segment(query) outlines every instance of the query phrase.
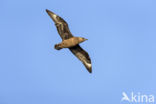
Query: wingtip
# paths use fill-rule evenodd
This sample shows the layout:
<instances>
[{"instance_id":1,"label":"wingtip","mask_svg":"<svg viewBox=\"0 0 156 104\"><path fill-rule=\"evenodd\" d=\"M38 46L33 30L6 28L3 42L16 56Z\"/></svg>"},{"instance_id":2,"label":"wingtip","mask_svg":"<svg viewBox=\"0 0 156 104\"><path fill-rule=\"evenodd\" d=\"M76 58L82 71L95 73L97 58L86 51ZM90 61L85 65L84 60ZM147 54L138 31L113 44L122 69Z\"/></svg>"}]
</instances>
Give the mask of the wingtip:
<instances>
[{"instance_id":1,"label":"wingtip","mask_svg":"<svg viewBox=\"0 0 156 104\"><path fill-rule=\"evenodd\" d=\"M47 8L46 11L47 13L50 12Z\"/></svg>"},{"instance_id":2,"label":"wingtip","mask_svg":"<svg viewBox=\"0 0 156 104\"><path fill-rule=\"evenodd\" d=\"M47 9L46 8L46 12L49 14L55 14L53 12Z\"/></svg>"},{"instance_id":3,"label":"wingtip","mask_svg":"<svg viewBox=\"0 0 156 104\"><path fill-rule=\"evenodd\" d=\"M92 73L92 69L90 68L91 69L87 69L90 74Z\"/></svg>"},{"instance_id":4,"label":"wingtip","mask_svg":"<svg viewBox=\"0 0 156 104\"><path fill-rule=\"evenodd\" d=\"M92 74L92 71L89 71L90 74Z\"/></svg>"},{"instance_id":5,"label":"wingtip","mask_svg":"<svg viewBox=\"0 0 156 104\"><path fill-rule=\"evenodd\" d=\"M51 11L47 9L46 10L47 14L50 16Z\"/></svg>"},{"instance_id":6,"label":"wingtip","mask_svg":"<svg viewBox=\"0 0 156 104\"><path fill-rule=\"evenodd\" d=\"M82 63L84 64L86 68L89 73L92 73L92 67L91 63Z\"/></svg>"}]
</instances>

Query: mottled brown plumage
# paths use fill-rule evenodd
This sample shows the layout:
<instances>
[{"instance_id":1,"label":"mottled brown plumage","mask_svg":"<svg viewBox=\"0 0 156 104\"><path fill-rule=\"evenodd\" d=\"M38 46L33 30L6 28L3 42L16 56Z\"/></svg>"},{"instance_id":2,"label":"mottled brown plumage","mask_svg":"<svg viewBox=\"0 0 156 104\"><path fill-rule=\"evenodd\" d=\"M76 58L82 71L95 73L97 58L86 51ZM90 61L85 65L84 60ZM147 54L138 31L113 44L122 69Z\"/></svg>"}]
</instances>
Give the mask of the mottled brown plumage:
<instances>
[{"instance_id":1,"label":"mottled brown plumage","mask_svg":"<svg viewBox=\"0 0 156 104\"><path fill-rule=\"evenodd\" d=\"M65 20L64 20L60 17L52 12L48 10L46 10L46 11L50 17L51 17L55 24L55 25L57 28L59 34L62 39L62 43L58 44L55 45L55 49L59 50L60 49L65 48L69 48L70 51L82 62L90 73L92 72L92 67L90 58L87 52L81 48L79 44L81 42L76 42L70 43L70 40L71 42L74 38L69 29L68 25ZM63 44L65 43L67 44L63 46L62 44Z\"/></svg>"},{"instance_id":2,"label":"mottled brown plumage","mask_svg":"<svg viewBox=\"0 0 156 104\"><path fill-rule=\"evenodd\" d=\"M55 49L60 50L58 49L66 48L70 48L79 44L80 43L84 42L86 39L87 41L87 39L80 37L71 37L71 38L64 40L60 43L55 45Z\"/></svg>"}]
</instances>

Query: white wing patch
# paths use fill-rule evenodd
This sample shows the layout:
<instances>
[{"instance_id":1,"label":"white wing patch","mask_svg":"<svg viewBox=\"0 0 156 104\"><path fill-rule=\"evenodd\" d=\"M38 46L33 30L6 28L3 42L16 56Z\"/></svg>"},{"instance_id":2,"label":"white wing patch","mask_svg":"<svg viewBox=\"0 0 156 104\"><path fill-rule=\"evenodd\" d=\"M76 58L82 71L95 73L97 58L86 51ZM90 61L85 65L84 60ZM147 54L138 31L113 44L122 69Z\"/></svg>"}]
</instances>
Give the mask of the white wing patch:
<instances>
[{"instance_id":1,"label":"white wing patch","mask_svg":"<svg viewBox=\"0 0 156 104\"><path fill-rule=\"evenodd\" d=\"M89 68L91 68L93 66L89 63L85 62L83 63Z\"/></svg>"},{"instance_id":2,"label":"white wing patch","mask_svg":"<svg viewBox=\"0 0 156 104\"><path fill-rule=\"evenodd\" d=\"M85 56L84 57L81 53L77 53L77 55L80 57L78 57L87 67L91 68L92 67L91 63L86 62L85 59L86 59Z\"/></svg>"},{"instance_id":3,"label":"white wing patch","mask_svg":"<svg viewBox=\"0 0 156 104\"><path fill-rule=\"evenodd\" d=\"M53 17L54 21L57 21L57 17L56 19L57 15L55 14L53 14Z\"/></svg>"}]
</instances>

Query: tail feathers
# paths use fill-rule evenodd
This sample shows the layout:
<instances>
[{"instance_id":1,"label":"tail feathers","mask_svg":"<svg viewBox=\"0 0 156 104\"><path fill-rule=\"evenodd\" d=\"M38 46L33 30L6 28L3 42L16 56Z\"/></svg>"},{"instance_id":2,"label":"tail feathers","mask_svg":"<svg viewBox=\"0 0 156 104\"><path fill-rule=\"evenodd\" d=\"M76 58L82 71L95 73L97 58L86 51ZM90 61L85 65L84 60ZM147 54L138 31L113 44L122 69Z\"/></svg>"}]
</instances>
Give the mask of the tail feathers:
<instances>
[{"instance_id":1,"label":"tail feathers","mask_svg":"<svg viewBox=\"0 0 156 104\"><path fill-rule=\"evenodd\" d=\"M62 49L59 44L55 44L54 48L57 50L58 50Z\"/></svg>"}]
</instances>

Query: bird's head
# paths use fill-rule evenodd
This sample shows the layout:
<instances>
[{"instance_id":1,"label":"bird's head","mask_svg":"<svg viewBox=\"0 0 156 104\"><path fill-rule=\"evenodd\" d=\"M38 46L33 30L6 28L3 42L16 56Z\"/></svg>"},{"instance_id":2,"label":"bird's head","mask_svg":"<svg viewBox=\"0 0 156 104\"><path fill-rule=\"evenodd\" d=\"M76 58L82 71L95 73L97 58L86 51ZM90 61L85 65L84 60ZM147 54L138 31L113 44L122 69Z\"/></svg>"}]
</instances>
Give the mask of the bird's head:
<instances>
[{"instance_id":1,"label":"bird's head","mask_svg":"<svg viewBox=\"0 0 156 104\"><path fill-rule=\"evenodd\" d=\"M89 40L82 37L80 37L78 38L79 42L83 42L87 40Z\"/></svg>"}]
</instances>

